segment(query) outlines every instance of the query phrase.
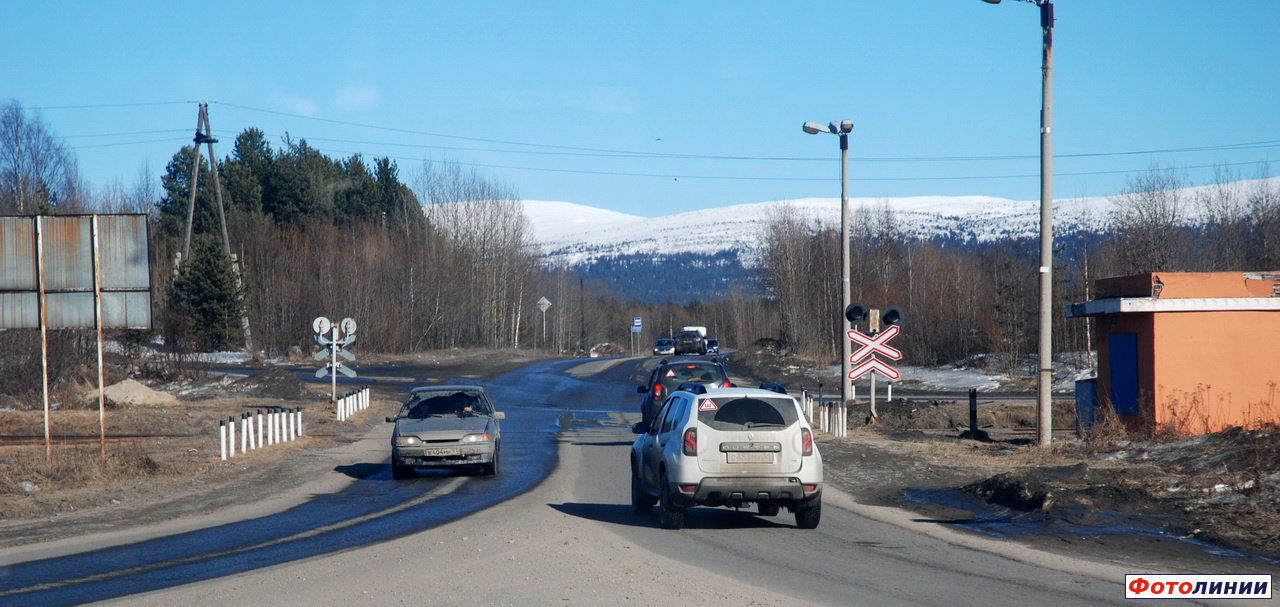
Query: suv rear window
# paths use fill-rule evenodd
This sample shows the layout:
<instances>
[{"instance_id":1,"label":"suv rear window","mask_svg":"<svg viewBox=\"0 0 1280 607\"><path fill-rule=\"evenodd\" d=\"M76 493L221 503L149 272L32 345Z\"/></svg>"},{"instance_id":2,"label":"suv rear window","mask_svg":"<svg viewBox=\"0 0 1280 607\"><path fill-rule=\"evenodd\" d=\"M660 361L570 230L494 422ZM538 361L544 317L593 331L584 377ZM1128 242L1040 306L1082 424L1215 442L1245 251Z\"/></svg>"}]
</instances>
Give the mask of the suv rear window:
<instances>
[{"instance_id":1,"label":"suv rear window","mask_svg":"<svg viewBox=\"0 0 1280 607\"><path fill-rule=\"evenodd\" d=\"M723 399L708 395L699 401L698 412L698 421L716 430L731 431L770 427L788 427L798 421L798 415L793 401L789 398L751 397L738 397Z\"/></svg>"}]
</instances>

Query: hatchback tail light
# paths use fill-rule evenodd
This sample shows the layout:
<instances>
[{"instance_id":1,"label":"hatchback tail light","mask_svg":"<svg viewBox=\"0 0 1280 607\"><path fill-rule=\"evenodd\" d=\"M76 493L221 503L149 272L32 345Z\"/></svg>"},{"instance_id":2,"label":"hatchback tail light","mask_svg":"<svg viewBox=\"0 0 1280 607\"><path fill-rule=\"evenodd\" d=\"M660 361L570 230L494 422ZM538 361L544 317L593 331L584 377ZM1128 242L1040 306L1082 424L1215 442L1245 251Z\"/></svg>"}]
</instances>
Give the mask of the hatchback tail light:
<instances>
[{"instance_id":1,"label":"hatchback tail light","mask_svg":"<svg viewBox=\"0 0 1280 607\"><path fill-rule=\"evenodd\" d=\"M733 387L731 383L727 380L726 380L722 382L722 387L727 388Z\"/></svg>"},{"instance_id":2,"label":"hatchback tail light","mask_svg":"<svg viewBox=\"0 0 1280 607\"><path fill-rule=\"evenodd\" d=\"M663 386L660 384L654 384L653 391L652 400L658 403L661 403L663 399L662 395L663 391Z\"/></svg>"},{"instance_id":3,"label":"hatchback tail light","mask_svg":"<svg viewBox=\"0 0 1280 607\"><path fill-rule=\"evenodd\" d=\"M804 456L809 456L813 455L813 439L811 431L807 428L801 428L802 454Z\"/></svg>"},{"instance_id":4,"label":"hatchback tail light","mask_svg":"<svg viewBox=\"0 0 1280 607\"><path fill-rule=\"evenodd\" d=\"M694 427L686 430L683 436L683 454L687 456L697 456L697 431Z\"/></svg>"}]
</instances>

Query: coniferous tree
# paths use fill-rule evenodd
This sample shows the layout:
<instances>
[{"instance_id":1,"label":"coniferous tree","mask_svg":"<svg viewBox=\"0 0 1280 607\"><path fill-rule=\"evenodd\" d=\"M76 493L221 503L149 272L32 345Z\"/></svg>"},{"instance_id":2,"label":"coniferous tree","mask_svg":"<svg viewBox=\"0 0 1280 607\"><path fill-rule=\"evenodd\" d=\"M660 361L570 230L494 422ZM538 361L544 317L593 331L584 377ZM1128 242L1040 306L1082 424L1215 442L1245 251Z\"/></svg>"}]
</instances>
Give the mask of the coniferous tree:
<instances>
[{"instance_id":1,"label":"coniferous tree","mask_svg":"<svg viewBox=\"0 0 1280 607\"><path fill-rule=\"evenodd\" d=\"M181 273L175 276L168 289L168 309L178 318L165 329L180 343L186 343L200 351L224 350L232 346L243 310L244 300L229 259L219 241L211 235L202 235L193 239L191 258L183 266Z\"/></svg>"}]
</instances>

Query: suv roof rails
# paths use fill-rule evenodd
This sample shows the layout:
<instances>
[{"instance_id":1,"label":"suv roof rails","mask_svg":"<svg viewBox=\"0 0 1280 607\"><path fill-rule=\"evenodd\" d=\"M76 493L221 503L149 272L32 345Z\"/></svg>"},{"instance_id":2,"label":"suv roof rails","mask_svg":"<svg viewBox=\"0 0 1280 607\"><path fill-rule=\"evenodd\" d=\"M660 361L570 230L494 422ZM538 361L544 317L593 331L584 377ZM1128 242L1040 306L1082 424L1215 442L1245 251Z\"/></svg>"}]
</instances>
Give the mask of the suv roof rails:
<instances>
[{"instance_id":1,"label":"suv roof rails","mask_svg":"<svg viewBox=\"0 0 1280 607\"><path fill-rule=\"evenodd\" d=\"M778 393L783 394L787 394L786 390L780 383L776 382L765 382L760 385L760 389L767 390Z\"/></svg>"},{"instance_id":2,"label":"suv roof rails","mask_svg":"<svg viewBox=\"0 0 1280 607\"><path fill-rule=\"evenodd\" d=\"M705 394L707 390L706 386L702 384L693 382L681 383L677 388L677 391L683 391L690 392L694 394Z\"/></svg>"}]
</instances>

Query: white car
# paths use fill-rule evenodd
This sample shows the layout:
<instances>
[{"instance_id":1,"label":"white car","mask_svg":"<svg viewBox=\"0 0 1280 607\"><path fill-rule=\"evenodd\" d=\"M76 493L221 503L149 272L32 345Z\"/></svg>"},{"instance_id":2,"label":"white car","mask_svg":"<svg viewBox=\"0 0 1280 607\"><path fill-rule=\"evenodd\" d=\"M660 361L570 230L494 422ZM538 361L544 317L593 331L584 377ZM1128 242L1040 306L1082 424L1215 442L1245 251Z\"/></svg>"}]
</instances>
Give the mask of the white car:
<instances>
[{"instance_id":1,"label":"white car","mask_svg":"<svg viewBox=\"0 0 1280 607\"><path fill-rule=\"evenodd\" d=\"M820 521L823 465L812 431L795 399L785 393L753 388L710 388L688 383L667 398L651 426L638 422L632 429L638 435L631 449L631 495L634 514L648 515L656 503L659 507L659 522L664 529L683 528L686 508L696 506L725 506L737 508L755 504L761 516L776 516L784 506L794 513L798 528L815 529Z\"/></svg>"}]
</instances>

